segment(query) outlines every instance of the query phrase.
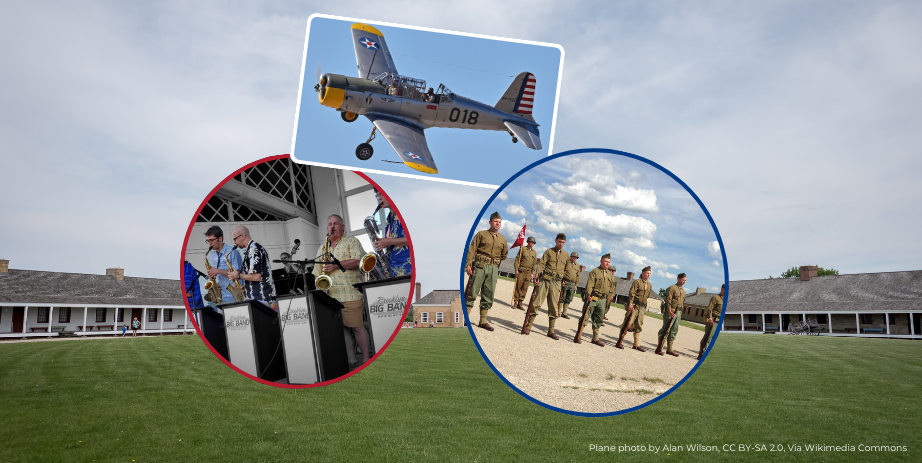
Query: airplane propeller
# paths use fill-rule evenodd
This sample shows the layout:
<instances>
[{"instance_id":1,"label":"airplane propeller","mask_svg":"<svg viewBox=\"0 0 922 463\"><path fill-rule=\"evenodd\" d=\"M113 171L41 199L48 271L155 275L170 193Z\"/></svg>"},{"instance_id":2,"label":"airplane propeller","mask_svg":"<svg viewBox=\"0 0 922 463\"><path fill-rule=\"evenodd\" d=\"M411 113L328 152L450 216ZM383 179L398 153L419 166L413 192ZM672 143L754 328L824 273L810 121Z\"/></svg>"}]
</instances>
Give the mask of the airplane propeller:
<instances>
[{"instance_id":1,"label":"airplane propeller","mask_svg":"<svg viewBox=\"0 0 922 463\"><path fill-rule=\"evenodd\" d=\"M323 76L322 71L321 61L319 59L316 69L317 83L314 87L314 90L321 93L321 99L323 96L323 92L321 91L324 83L322 77Z\"/></svg>"}]
</instances>

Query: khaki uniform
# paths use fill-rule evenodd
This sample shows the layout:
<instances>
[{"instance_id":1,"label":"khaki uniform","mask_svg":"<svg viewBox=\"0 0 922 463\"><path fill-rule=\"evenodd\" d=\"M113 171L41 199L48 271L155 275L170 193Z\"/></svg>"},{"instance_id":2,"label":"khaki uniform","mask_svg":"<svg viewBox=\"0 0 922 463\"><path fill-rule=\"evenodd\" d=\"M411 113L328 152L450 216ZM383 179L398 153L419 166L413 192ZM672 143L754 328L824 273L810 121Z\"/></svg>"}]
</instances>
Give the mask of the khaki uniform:
<instances>
[{"instance_id":1,"label":"khaki uniform","mask_svg":"<svg viewBox=\"0 0 922 463\"><path fill-rule=\"evenodd\" d=\"M558 314L563 315L567 314L568 308L574 297L576 289L576 285L579 279L580 270L580 266L577 262L568 261L565 270L563 280L563 285L561 297L561 301L562 307Z\"/></svg>"},{"instance_id":2,"label":"khaki uniform","mask_svg":"<svg viewBox=\"0 0 922 463\"><path fill-rule=\"evenodd\" d=\"M546 298L548 305L549 327L549 334L553 333L555 321L558 316L557 305L561 290L561 282L570 258L568 253L562 249L558 251L554 247L545 251L537 266L537 272L539 276L539 281L534 290L532 310L529 314L527 326L529 330L533 327L533 321Z\"/></svg>"},{"instance_id":3,"label":"khaki uniform","mask_svg":"<svg viewBox=\"0 0 922 463\"><path fill-rule=\"evenodd\" d=\"M723 304L723 297L720 295L716 295L712 297L708 307L705 312L707 318L705 321L705 330L704 335L700 344L700 351L703 352L710 343L713 334L716 330L719 322ZM708 321L713 320L713 327Z\"/></svg>"},{"instance_id":4,"label":"khaki uniform","mask_svg":"<svg viewBox=\"0 0 922 463\"><path fill-rule=\"evenodd\" d=\"M465 293L466 297L466 306L469 318L475 299L480 295L480 319L479 324L487 324L487 314L493 303L493 297L497 280L499 263L507 257L508 247L506 238L500 234L486 229L475 234L468 251L465 267L471 266L474 274L470 276Z\"/></svg>"},{"instance_id":5,"label":"khaki uniform","mask_svg":"<svg viewBox=\"0 0 922 463\"><path fill-rule=\"evenodd\" d=\"M658 338L661 339L665 336L669 344L668 352L672 352L672 343L675 339L680 325L681 317L686 297L686 290L679 285L675 284L668 288L664 304L663 315L663 326L658 333ZM675 313L675 317L671 317L669 313L672 309ZM668 326L672 324L671 330ZM674 323L671 319L675 318ZM665 330L669 329L668 334Z\"/></svg>"},{"instance_id":6,"label":"khaki uniform","mask_svg":"<svg viewBox=\"0 0 922 463\"><path fill-rule=\"evenodd\" d=\"M628 299L625 309L625 316L621 328L619 336L619 344L615 347L620 347L627 330L628 326L632 326L634 337L634 348L640 350L644 350L640 345L640 334L646 309L646 304L652 290L652 284L640 278L633 281L629 292ZM634 310L632 311L627 308L633 303Z\"/></svg>"},{"instance_id":7,"label":"khaki uniform","mask_svg":"<svg viewBox=\"0 0 922 463\"><path fill-rule=\"evenodd\" d=\"M513 300L520 302L525 299L529 285L533 275L537 259L536 251L532 248L525 247L521 247L514 262L514 266L518 274L516 277Z\"/></svg>"},{"instance_id":8,"label":"khaki uniform","mask_svg":"<svg viewBox=\"0 0 922 463\"><path fill-rule=\"evenodd\" d=\"M591 320L593 328L593 341L598 341L600 328L603 324L603 319L605 308L609 305L615 294L616 282L615 278L610 271L597 267L590 272L588 279L584 298L588 307L586 311L585 319L581 319L580 323L585 325Z\"/></svg>"}]
</instances>

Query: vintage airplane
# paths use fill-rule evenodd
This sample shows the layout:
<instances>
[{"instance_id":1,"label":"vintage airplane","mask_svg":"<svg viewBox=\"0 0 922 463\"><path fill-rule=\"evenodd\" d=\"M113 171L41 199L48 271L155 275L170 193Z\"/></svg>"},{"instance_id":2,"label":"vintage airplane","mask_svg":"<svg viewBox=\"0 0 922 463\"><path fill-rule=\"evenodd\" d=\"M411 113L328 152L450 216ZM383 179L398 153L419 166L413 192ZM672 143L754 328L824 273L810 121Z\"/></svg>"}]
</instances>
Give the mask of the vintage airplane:
<instances>
[{"instance_id":1,"label":"vintage airplane","mask_svg":"<svg viewBox=\"0 0 922 463\"><path fill-rule=\"evenodd\" d=\"M318 92L320 104L338 110L345 122L353 122L362 114L374 124L370 138L355 149L356 156L362 160L369 160L374 152L370 142L374 139L376 131L380 131L406 166L435 175L438 171L427 145L424 128L438 127L506 131L512 136L513 144L520 139L529 148L537 150L542 148L537 124L532 116L535 92L535 76L525 71L518 75L494 107L455 94L442 84L437 91L427 87L424 80L399 75L382 33L372 26L356 23L351 26L358 69L359 78L335 74L322 74L319 62L317 70L318 84L313 88Z\"/></svg>"}]
</instances>

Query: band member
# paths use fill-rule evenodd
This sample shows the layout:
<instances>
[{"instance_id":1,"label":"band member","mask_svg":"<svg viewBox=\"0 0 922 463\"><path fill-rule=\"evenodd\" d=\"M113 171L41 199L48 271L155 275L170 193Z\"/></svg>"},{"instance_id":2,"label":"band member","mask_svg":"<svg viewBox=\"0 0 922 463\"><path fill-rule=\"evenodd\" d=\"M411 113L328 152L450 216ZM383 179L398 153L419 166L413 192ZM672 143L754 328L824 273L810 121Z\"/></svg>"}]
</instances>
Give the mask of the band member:
<instances>
[{"instance_id":1,"label":"band member","mask_svg":"<svg viewBox=\"0 0 922 463\"><path fill-rule=\"evenodd\" d=\"M652 271L651 267L647 266L642 270L641 277L633 282L629 292L624 321L622 324L618 342L616 348L623 349L623 339L628 329L632 329L634 334L634 344L632 348L644 352L647 350L640 346L640 337L647 301L650 296L652 289L652 285L648 281Z\"/></svg>"},{"instance_id":2,"label":"band member","mask_svg":"<svg viewBox=\"0 0 922 463\"><path fill-rule=\"evenodd\" d=\"M223 230L218 226L210 226L204 234L209 247L206 256L211 267L207 272L209 277L214 277L217 284L221 291L222 303L234 302L235 300L228 288L232 283L228 277L229 272L225 256L228 257L235 270L240 270L242 265L242 258L238 252L234 252L234 248L224 242ZM212 307L216 307L216 303L208 302Z\"/></svg>"},{"instance_id":3,"label":"band member","mask_svg":"<svg viewBox=\"0 0 922 463\"><path fill-rule=\"evenodd\" d=\"M562 282L561 303L559 314L561 318L570 319L567 313L569 306L573 299L576 289L576 285L579 279L580 271L580 266L577 262L579 255L575 251L570 254L570 259L566 266Z\"/></svg>"},{"instance_id":4,"label":"band member","mask_svg":"<svg viewBox=\"0 0 922 463\"><path fill-rule=\"evenodd\" d=\"M190 309L200 309L204 307L199 282L198 283L199 274L191 263L185 260L183 273L186 299Z\"/></svg>"},{"instance_id":5,"label":"band member","mask_svg":"<svg viewBox=\"0 0 922 463\"><path fill-rule=\"evenodd\" d=\"M666 354L676 357L680 356L673 351L673 343L679 329L686 297L686 292L683 286L687 279L686 273L680 273L677 277L677 282L667 289L663 312L663 325L658 334L658 344L655 353L659 355L663 355L662 346L665 338L667 345Z\"/></svg>"},{"instance_id":6,"label":"band member","mask_svg":"<svg viewBox=\"0 0 922 463\"><path fill-rule=\"evenodd\" d=\"M534 268L537 262L536 251L533 249L536 242L535 237L527 237L527 247L520 247L514 263L515 271L515 286L513 300L513 308L517 308L521 310L526 310L521 306L524 300L530 283L534 276Z\"/></svg>"},{"instance_id":7,"label":"band member","mask_svg":"<svg viewBox=\"0 0 922 463\"><path fill-rule=\"evenodd\" d=\"M700 344L699 354L697 360L701 359L705 350L710 343L712 337L717 328L723 306L724 285L722 285L719 294L712 297L708 307L705 312L706 319L705 322L705 330L704 335Z\"/></svg>"},{"instance_id":8,"label":"band member","mask_svg":"<svg viewBox=\"0 0 922 463\"><path fill-rule=\"evenodd\" d=\"M466 290L466 308L469 318L475 299L480 295L480 316L478 326L489 331L494 331L493 327L489 325L487 315L492 306L495 288L498 275L498 267L501 261L506 259L508 252L508 244L506 238L499 232L502 222L501 216L497 211L490 215L490 229L481 231L475 234L472 240L467 254L465 271L469 276L469 280Z\"/></svg>"},{"instance_id":9,"label":"band member","mask_svg":"<svg viewBox=\"0 0 922 463\"><path fill-rule=\"evenodd\" d=\"M548 305L549 326L547 336L555 340L559 340L554 328L557 315L558 304L564 273L570 256L562 249L567 239L565 234L559 233L555 240L555 247L546 250L537 265L537 270L535 278L535 288L532 299L532 303L527 311L526 318L521 334L528 335L533 327L533 323L538 311L546 298Z\"/></svg>"},{"instance_id":10,"label":"band member","mask_svg":"<svg viewBox=\"0 0 922 463\"><path fill-rule=\"evenodd\" d=\"M313 269L314 276L326 275L331 278L332 283L326 293L343 304L343 325L351 329L362 353L362 363L367 362L369 358L369 337L363 323L363 294L352 285L362 282L360 267L360 261L366 252L356 237L345 235L344 221L341 216L335 214L328 217L327 226L327 233L329 237L329 245L327 250L322 245L318 250L315 260L334 260L325 255L327 253L339 260L345 271L340 270L339 266L334 263L316 264Z\"/></svg>"},{"instance_id":11,"label":"band member","mask_svg":"<svg viewBox=\"0 0 922 463\"><path fill-rule=\"evenodd\" d=\"M245 300L259 301L277 311L276 292L271 270L269 256L265 248L253 240L248 229L243 226L238 226L232 230L233 243L244 251L243 261L240 268L228 274L228 278L243 280L245 291Z\"/></svg>"},{"instance_id":12,"label":"band member","mask_svg":"<svg viewBox=\"0 0 922 463\"><path fill-rule=\"evenodd\" d=\"M604 309L609 306L615 295L616 280L613 274L609 272L610 260L610 254L606 254L601 257L599 266L591 271L588 278L584 295L585 303L584 313L580 320L578 332L581 336L582 328L591 319L593 330L592 343L604 348L604 343L599 340L600 328L603 324ZM576 335L574 342L581 343L581 337Z\"/></svg>"},{"instance_id":13,"label":"band member","mask_svg":"<svg viewBox=\"0 0 922 463\"><path fill-rule=\"evenodd\" d=\"M394 212L386 197L375 188L375 193L378 203L378 208L388 208L387 222L384 232L384 238L379 239L372 244L376 251L385 251L390 262L390 268L392 276L396 277L410 274L412 270L412 258L409 247L404 228L400 220Z\"/></svg>"}]
</instances>

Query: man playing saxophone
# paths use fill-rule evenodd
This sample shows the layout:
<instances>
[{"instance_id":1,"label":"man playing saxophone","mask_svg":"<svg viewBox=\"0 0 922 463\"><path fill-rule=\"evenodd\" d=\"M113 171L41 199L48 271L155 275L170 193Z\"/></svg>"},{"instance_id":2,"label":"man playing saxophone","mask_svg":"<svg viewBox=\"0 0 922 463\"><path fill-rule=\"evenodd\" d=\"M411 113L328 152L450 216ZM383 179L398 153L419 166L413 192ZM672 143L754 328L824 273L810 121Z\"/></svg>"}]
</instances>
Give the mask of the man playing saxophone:
<instances>
[{"instance_id":1,"label":"man playing saxophone","mask_svg":"<svg viewBox=\"0 0 922 463\"><path fill-rule=\"evenodd\" d=\"M232 283L228 277L229 272L228 263L232 264L234 269L240 269L242 264L242 259L239 253L235 252L231 246L224 243L223 230L218 226L212 226L204 233L208 247L205 258L210 267L207 271L208 276L213 279L220 291L221 297L221 301L209 301L208 304L214 308L220 303L227 303L236 301L231 291Z\"/></svg>"},{"instance_id":2,"label":"man playing saxophone","mask_svg":"<svg viewBox=\"0 0 922 463\"><path fill-rule=\"evenodd\" d=\"M278 306L276 300L276 290L271 270L269 257L265 248L253 240L248 229L243 226L238 226L232 230L232 238L236 246L244 250L244 257L240 266L228 275L231 280L243 280L246 300L258 301L278 312Z\"/></svg>"},{"instance_id":3,"label":"man playing saxophone","mask_svg":"<svg viewBox=\"0 0 922 463\"><path fill-rule=\"evenodd\" d=\"M375 188L375 193L378 203L378 208L388 208L387 223L384 232L384 237L374 241L373 246L376 251L384 251L389 259L390 265L391 275L395 277L411 274L412 269L411 256L405 232L402 223L394 212L386 197Z\"/></svg>"},{"instance_id":4,"label":"man playing saxophone","mask_svg":"<svg viewBox=\"0 0 922 463\"><path fill-rule=\"evenodd\" d=\"M342 303L344 307L342 313L344 326L351 329L362 352L362 363L367 362L369 358L369 338L363 322L363 295L353 285L362 281L360 267L360 261L365 254L364 249L356 237L345 235L345 227L341 216L335 214L328 217L327 227L328 241L317 250L316 261L333 261L332 256L338 259L344 270L334 263L316 264L313 270L315 276L325 275L331 279L331 286L325 291L328 295Z\"/></svg>"}]
</instances>

